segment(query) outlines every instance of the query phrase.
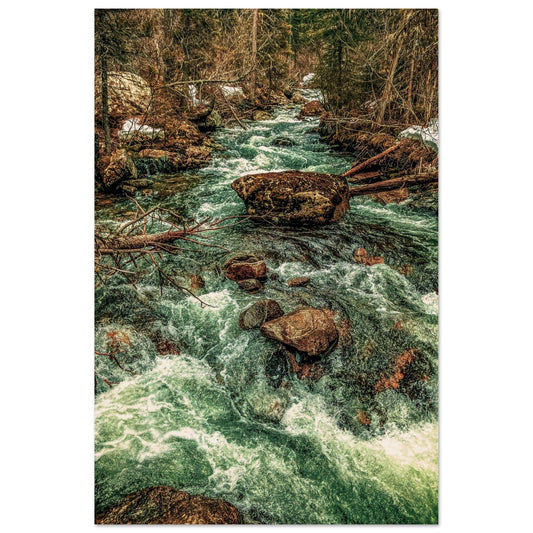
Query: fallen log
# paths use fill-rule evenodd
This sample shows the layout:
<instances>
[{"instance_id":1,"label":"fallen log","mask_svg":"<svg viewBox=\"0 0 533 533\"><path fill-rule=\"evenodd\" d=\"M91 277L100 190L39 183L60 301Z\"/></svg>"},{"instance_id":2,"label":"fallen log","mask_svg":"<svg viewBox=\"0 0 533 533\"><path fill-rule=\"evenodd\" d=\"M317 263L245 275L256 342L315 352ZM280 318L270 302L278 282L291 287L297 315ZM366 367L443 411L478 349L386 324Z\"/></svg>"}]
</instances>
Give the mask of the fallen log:
<instances>
[{"instance_id":1,"label":"fallen log","mask_svg":"<svg viewBox=\"0 0 533 533\"><path fill-rule=\"evenodd\" d=\"M386 150L353 167L342 175L342 177L347 177L352 175L358 172L367 166L380 160L387 155L393 152L405 144L407 141L403 140L398 143L392 146Z\"/></svg>"},{"instance_id":2,"label":"fallen log","mask_svg":"<svg viewBox=\"0 0 533 533\"><path fill-rule=\"evenodd\" d=\"M348 182L353 183L361 183L376 178L380 176L381 172L378 170L379 171L374 171L359 173L355 176L348 178Z\"/></svg>"},{"instance_id":3,"label":"fallen log","mask_svg":"<svg viewBox=\"0 0 533 533\"><path fill-rule=\"evenodd\" d=\"M392 179L376 183L357 186L358 187L350 187L350 197L355 196L372 194L401 188L412 185L417 185L427 183L438 182L438 173L434 172L435 173L428 173L406 176Z\"/></svg>"}]
</instances>

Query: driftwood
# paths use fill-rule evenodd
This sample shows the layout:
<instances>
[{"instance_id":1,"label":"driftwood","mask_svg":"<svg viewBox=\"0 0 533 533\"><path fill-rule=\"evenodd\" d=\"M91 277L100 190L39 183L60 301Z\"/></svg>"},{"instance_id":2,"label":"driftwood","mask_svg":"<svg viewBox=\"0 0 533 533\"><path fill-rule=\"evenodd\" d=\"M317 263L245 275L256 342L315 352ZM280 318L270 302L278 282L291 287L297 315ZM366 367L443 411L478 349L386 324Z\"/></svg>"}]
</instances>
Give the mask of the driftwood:
<instances>
[{"instance_id":1,"label":"driftwood","mask_svg":"<svg viewBox=\"0 0 533 533\"><path fill-rule=\"evenodd\" d=\"M377 183L362 185L350 188L350 196L355 196L372 194L397 189L408 186L436 182L438 182L438 175L437 171L432 173L426 173L401 177L379 182Z\"/></svg>"},{"instance_id":2,"label":"driftwood","mask_svg":"<svg viewBox=\"0 0 533 533\"><path fill-rule=\"evenodd\" d=\"M353 167L341 176L346 177L353 175L369 165L376 162L380 160L387 155L393 152L405 144L405 140L403 140L384 151Z\"/></svg>"},{"instance_id":3,"label":"driftwood","mask_svg":"<svg viewBox=\"0 0 533 533\"><path fill-rule=\"evenodd\" d=\"M137 213L134 219L107 233L100 231L95 235L95 272L100 281L96 285L105 284L108 278L117 274L123 276L127 282L137 289L136 283L140 276L139 262L147 263L154 266L159 275L161 286L165 283L191 295L204 305L207 305L187 288L178 285L174 280L162 267L159 262L163 254L176 254L186 251L199 251L204 247L218 248L230 252L228 248L208 241L210 236L217 230L237 224L250 217L229 216L213 222L208 217L198 222L186 221L171 211L158 206L146 211L132 198L137 207ZM232 220L228 225L224 222L228 220ZM242 219L236 222L231 219ZM162 227L167 229L161 231Z\"/></svg>"},{"instance_id":4,"label":"driftwood","mask_svg":"<svg viewBox=\"0 0 533 533\"><path fill-rule=\"evenodd\" d=\"M363 183L363 182L371 180L380 176L381 172L379 171L372 171L368 172L359 173L355 176L350 177L347 181L351 183Z\"/></svg>"}]
</instances>

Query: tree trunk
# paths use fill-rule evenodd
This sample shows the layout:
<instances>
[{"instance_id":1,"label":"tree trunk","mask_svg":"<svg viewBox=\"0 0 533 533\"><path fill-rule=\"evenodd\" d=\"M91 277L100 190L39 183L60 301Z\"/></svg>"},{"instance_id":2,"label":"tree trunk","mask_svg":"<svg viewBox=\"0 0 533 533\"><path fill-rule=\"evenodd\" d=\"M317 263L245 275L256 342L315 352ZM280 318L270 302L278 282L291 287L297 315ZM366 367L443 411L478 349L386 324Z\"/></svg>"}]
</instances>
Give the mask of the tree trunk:
<instances>
[{"instance_id":1,"label":"tree trunk","mask_svg":"<svg viewBox=\"0 0 533 533\"><path fill-rule=\"evenodd\" d=\"M110 133L108 109L108 75L107 58L104 53L101 58L101 87L102 109L102 119L104 132L105 142L105 146L107 154L111 154L111 146Z\"/></svg>"},{"instance_id":2,"label":"tree trunk","mask_svg":"<svg viewBox=\"0 0 533 533\"><path fill-rule=\"evenodd\" d=\"M438 182L438 172L430 173L420 174L396 178L376 183L358 186L358 187L350 187L350 196L355 196L372 194L392 190L411 185L415 185L434 182Z\"/></svg>"},{"instance_id":3,"label":"tree trunk","mask_svg":"<svg viewBox=\"0 0 533 533\"><path fill-rule=\"evenodd\" d=\"M381 125L384 119L386 109L391 100L394 77L398 63L403 44L404 37L402 35L398 40L396 47L396 51L393 57L393 60L386 81L385 86L381 100L377 118L376 121L378 125Z\"/></svg>"},{"instance_id":4,"label":"tree trunk","mask_svg":"<svg viewBox=\"0 0 533 533\"><path fill-rule=\"evenodd\" d=\"M258 9L253 9L252 20L252 65L253 67L251 77L252 104L255 105L256 99L256 91L257 69L257 37L258 15Z\"/></svg>"}]
</instances>

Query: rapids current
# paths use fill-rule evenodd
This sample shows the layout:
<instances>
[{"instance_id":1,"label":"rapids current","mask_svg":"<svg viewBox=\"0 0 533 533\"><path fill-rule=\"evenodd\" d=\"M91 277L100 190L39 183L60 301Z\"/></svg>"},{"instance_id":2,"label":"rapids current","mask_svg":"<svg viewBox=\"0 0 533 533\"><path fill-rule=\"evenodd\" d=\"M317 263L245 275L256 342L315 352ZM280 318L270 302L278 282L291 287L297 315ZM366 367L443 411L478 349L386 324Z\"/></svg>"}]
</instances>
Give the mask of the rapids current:
<instances>
[{"instance_id":1,"label":"rapids current","mask_svg":"<svg viewBox=\"0 0 533 533\"><path fill-rule=\"evenodd\" d=\"M337 224L315 228L290 229L246 221L217 231L211 241L235 252L255 252L265 257L270 271L279 277L268 280L262 293L249 294L224 277L221 267L229 254L214 247L163 258L162 263L178 283L188 286L190 274L200 275L206 283L196 294L209 306L171 287L160 288L157 271L141 264L137 290L116 275L96 290L95 351L110 352L114 342L122 343L121 362L131 375L107 357L96 355L96 466L96 511L116 503L127 494L151 485L169 485L188 492L224 499L239 508L251 523L437 523L438 510L438 237L437 196L383 206L368 197L352 198L350 212ZM178 175L154 175L154 196L136 195L145 209L158 203L190 219L218 218L244 214L244 204L231 188L232 181L246 173L291 169L342 174L355 156L333 152L314 132L318 119L296 120L299 108L279 108L273 120L248 123L248 130L224 128L213 136L227 151L217 153L208 167ZM332 309L345 318L352 337L325 357L325 374L319 381L300 380L290 373L274 342L263 338L257 330L242 331L237 324L240 312L261 298L274 298L287 313L303 305ZM375 394L373 384L403 351L416 350L417 358L404 372L400 384ZM117 198L111 203L97 203L96 219L99 226L133 218L133 203ZM353 253L359 247L384 258L386 263L367 266L354 262ZM159 355L155 345L161 338L179 347L180 355ZM310 286L289 288L286 281L295 276L310 276ZM294 146L276 146L276 138L289 139Z\"/></svg>"}]
</instances>

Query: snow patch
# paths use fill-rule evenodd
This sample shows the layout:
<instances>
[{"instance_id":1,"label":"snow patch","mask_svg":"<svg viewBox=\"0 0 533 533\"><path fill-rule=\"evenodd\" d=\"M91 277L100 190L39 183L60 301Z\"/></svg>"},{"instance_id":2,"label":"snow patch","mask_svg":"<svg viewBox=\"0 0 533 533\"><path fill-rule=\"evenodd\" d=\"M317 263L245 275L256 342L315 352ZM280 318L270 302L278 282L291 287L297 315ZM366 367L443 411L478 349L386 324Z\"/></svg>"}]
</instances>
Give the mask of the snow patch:
<instances>
[{"instance_id":1,"label":"snow patch","mask_svg":"<svg viewBox=\"0 0 533 533\"><path fill-rule=\"evenodd\" d=\"M438 119L435 118L430 120L427 127L413 125L400 133L398 137L407 138L414 138L419 140L437 152L438 152L439 135L438 128Z\"/></svg>"},{"instance_id":2,"label":"snow patch","mask_svg":"<svg viewBox=\"0 0 533 533\"><path fill-rule=\"evenodd\" d=\"M153 139L164 139L164 131L161 129L153 128L149 126L140 124L139 120L137 118L133 118L128 120L124 122L121 129L119 133L120 138L124 139L128 139L132 137L136 132L140 132L145 135Z\"/></svg>"},{"instance_id":3,"label":"snow patch","mask_svg":"<svg viewBox=\"0 0 533 533\"><path fill-rule=\"evenodd\" d=\"M230 97L234 95L244 96L244 93L242 88L241 87L231 86L221 86L222 91L225 96Z\"/></svg>"}]
</instances>

